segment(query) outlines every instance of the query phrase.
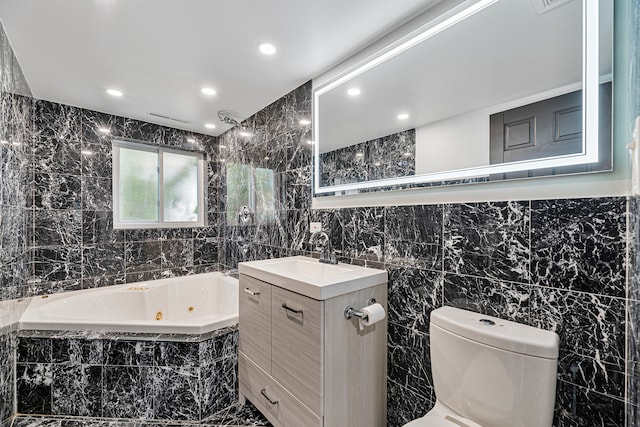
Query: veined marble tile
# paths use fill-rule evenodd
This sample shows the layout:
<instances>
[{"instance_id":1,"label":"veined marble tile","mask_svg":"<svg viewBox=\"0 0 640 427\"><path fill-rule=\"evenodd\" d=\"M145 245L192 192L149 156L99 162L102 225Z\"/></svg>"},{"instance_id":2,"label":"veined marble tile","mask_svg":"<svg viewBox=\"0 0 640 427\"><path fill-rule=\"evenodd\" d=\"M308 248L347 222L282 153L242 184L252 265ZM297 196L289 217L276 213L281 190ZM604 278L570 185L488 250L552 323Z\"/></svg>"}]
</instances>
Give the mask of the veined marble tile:
<instances>
[{"instance_id":1,"label":"veined marble tile","mask_svg":"<svg viewBox=\"0 0 640 427\"><path fill-rule=\"evenodd\" d=\"M164 269L187 267L193 266L194 260L194 251L193 240L189 239L190 240L167 240L161 242L161 268Z\"/></svg>"},{"instance_id":2,"label":"veined marble tile","mask_svg":"<svg viewBox=\"0 0 640 427\"><path fill-rule=\"evenodd\" d=\"M533 295L531 303L531 312L533 325L538 327L556 332L560 338L560 346L561 352L572 352L585 357L587 362L592 359L591 369L596 371L594 375L605 378L609 375L609 371L624 372L625 368L625 300L599 295L581 293L548 288L533 287ZM571 372L571 366L564 368L566 372ZM591 380L586 382L591 385Z\"/></svg>"},{"instance_id":3,"label":"veined marble tile","mask_svg":"<svg viewBox=\"0 0 640 427\"><path fill-rule=\"evenodd\" d=\"M556 411L554 421L554 426L562 427L585 426L595 426L601 427L618 426L623 426L625 417L624 412L625 408L624 401L595 392L560 380L557 385L556 402Z\"/></svg>"},{"instance_id":4,"label":"veined marble tile","mask_svg":"<svg viewBox=\"0 0 640 427\"><path fill-rule=\"evenodd\" d=\"M79 245L69 245L67 246L37 247L33 249L33 278L43 282L62 281L78 279L81 277L81 250Z\"/></svg>"},{"instance_id":5,"label":"veined marble tile","mask_svg":"<svg viewBox=\"0 0 640 427\"><path fill-rule=\"evenodd\" d=\"M387 427L401 427L413 420L422 417L432 408L435 403L435 397L420 395L392 381L388 381L387 388Z\"/></svg>"},{"instance_id":6,"label":"veined marble tile","mask_svg":"<svg viewBox=\"0 0 640 427\"><path fill-rule=\"evenodd\" d=\"M102 378L103 366L80 365L74 364L54 364L53 368L52 403L51 412L60 415L95 416L102 416L102 398L103 382Z\"/></svg>"},{"instance_id":7,"label":"veined marble tile","mask_svg":"<svg viewBox=\"0 0 640 427\"><path fill-rule=\"evenodd\" d=\"M117 418L130 418L151 419L153 415L154 367L122 366L103 366L103 416Z\"/></svg>"},{"instance_id":8,"label":"veined marble tile","mask_svg":"<svg viewBox=\"0 0 640 427\"><path fill-rule=\"evenodd\" d=\"M385 247L384 258L387 263L411 266L436 270L442 270L442 249L443 243L442 220L443 211L441 205L418 205L417 206L385 207Z\"/></svg>"},{"instance_id":9,"label":"veined marble tile","mask_svg":"<svg viewBox=\"0 0 640 427\"><path fill-rule=\"evenodd\" d=\"M107 178L111 178L112 176L113 159L112 154L112 147L110 141L111 137L109 137L109 143L98 144L82 143L80 154L81 164L81 173L84 177L89 176Z\"/></svg>"},{"instance_id":10,"label":"veined marble tile","mask_svg":"<svg viewBox=\"0 0 640 427\"><path fill-rule=\"evenodd\" d=\"M74 141L82 141L80 120L81 114L81 110L75 107L65 105L42 100L36 100L34 105L35 107L34 116L35 132L38 138L56 138L61 140Z\"/></svg>"},{"instance_id":11,"label":"veined marble tile","mask_svg":"<svg viewBox=\"0 0 640 427\"><path fill-rule=\"evenodd\" d=\"M133 119L125 118L124 123L123 135L122 136L136 140L143 141L155 144L160 144L164 143L164 127L154 124Z\"/></svg>"},{"instance_id":12,"label":"veined marble tile","mask_svg":"<svg viewBox=\"0 0 640 427\"><path fill-rule=\"evenodd\" d=\"M200 344L192 342L160 342L155 345L154 363L156 366L175 367L198 367L200 363L199 355Z\"/></svg>"},{"instance_id":13,"label":"veined marble tile","mask_svg":"<svg viewBox=\"0 0 640 427\"><path fill-rule=\"evenodd\" d=\"M126 273L132 273L156 270L160 270L162 257L161 243L159 241L153 242L131 242L127 241L125 244L125 253Z\"/></svg>"},{"instance_id":14,"label":"veined marble tile","mask_svg":"<svg viewBox=\"0 0 640 427\"><path fill-rule=\"evenodd\" d=\"M111 143L113 138L123 137L124 133L124 125L125 119L121 117L85 109L80 111L80 117L82 129L82 141L91 143L107 147L111 150Z\"/></svg>"},{"instance_id":15,"label":"veined marble tile","mask_svg":"<svg viewBox=\"0 0 640 427\"><path fill-rule=\"evenodd\" d=\"M304 210L287 210L286 215L287 245L289 249L304 249L309 239L309 233L310 211L306 209Z\"/></svg>"},{"instance_id":16,"label":"veined marble tile","mask_svg":"<svg viewBox=\"0 0 640 427\"><path fill-rule=\"evenodd\" d=\"M531 304L531 290L529 285L507 282L493 279L444 273L444 304L529 325L532 324L530 308Z\"/></svg>"},{"instance_id":17,"label":"veined marble tile","mask_svg":"<svg viewBox=\"0 0 640 427\"><path fill-rule=\"evenodd\" d=\"M36 173L61 174L80 176L81 166L80 142L66 139L60 139L57 137L49 137L41 136L35 139L35 143L33 155L34 162L33 166Z\"/></svg>"},{"instance_id":18,"label":"veined marble tile","mask_svg":"<svg viewBox=\"0 0 640 427\"><path fill-rule=\"evenodd\" d=\"M113 206L113 194L111 177L106 178L83 176L82 179L82 209L85 210L99 211L112 210Z\"/></svg>"},{"instance_id":19,"label":"veined marble tile","mask_svg":"<svg viewBox=\"0 0 640 427\"><path fill-rule=\"evenodd\" d=\"M64 210L60 211L48 210L33 210L34 232L34 246L51 246L74 245L80 244L81 237L82 217L81 212L77 210Z\"/></svg>"},{"instance_id":20,"label":"veined marble tile","mask_svg":"<svg viewBox=\"0 0 640 427\"><path fill-rule=\"evenodd\" d=\"M344 237L343 246L343 255L353 258L364 258L374 261L382 261L384 258L384 246L385 242L384 223L384 208L378 207L370 208L350 208L344 210L342 216L344 220L343 232Z\"/></svg>"},{"instance_id":21,"label":"veined marble tile","mask_svg":"<svg viewBox=\"0 0 640 427\"><path fill-rule=\"evenodd\" d=\"M393 323L389 323L387 352L388 366L388 379L421 395L429 396L434 394L434 388L431 367L429 337L426 332L404 327Z\"/></svg>"},{"instance_id":22,"label":"veined marble tile","mask_svg":"<svg viewBox=\"0 0 640 427\"><path fill-rule=\"evenodd\" d=\"M124 242L124 230L113 230L113 215L112 211L90 211L84 210L82 213L82 237L84 246L99 243L109 243Z\"/></svg>"},{"instance_id":23,"label":"veined marble tile","mask_svg":"<svg viewBox=\"0 0 640 427\"><path fill-rule=\"evenodd\" d=\"M546 200L532 202L532 225L531 229L532 249L532 262L531 267L533 283L540 285L619 297L625 297L625 264L626 200L621 198Z\"/></svg>"},{"instance_id":24,"label":"veined marble tile","mask_svg":"<svg viewBox=\"0 0 640 427\"><path fill-rule=\"evenodd\" d=\"M18 412L23 413L49 414L51 410L52 365L49 363L35 363L31 364L18 363L16 367Z\"/></svg>"},{"instance_id":25,"label":"veined marble tile","mask_svg":"<svg viewBox=\"0 0 640 427\"><path fill-rule=\"evenodd\" d=\"M38 209L80 209L81 205L81 185L79 176L42 173L35 173L34 190L34 206Z\"/></svg>"},{"instance_id":26,"label":"veined marble tile","mask_svg":"<svg viewBox=\"0 0 640 427\"><path fill-rule=\"evenodd\" d=\"M66 338L62 339L55 339L51 340L52 352L52 363L80 364L99 365L103 364L104 359L103 352L103 341L98 339L93 340L81 339Z\"/></svg>"},{"instance_id":27,"label":"veined marble tile","mask_svg":"<svg viewBox=\"0 0 640 427\"><path fill-rule=\"evenodd\" d=\"M201 378L202 384L201 393L202 414L203 418L210 416L231 405L237 401L238 397L237 356L217 360L213 365L201 368Z\"/></svg>"},{"instance_id":28,"label":"veined marble tile","mask_svg":"<svg viewBox=\"0 0 640 427\"><path fill-rule=\"evenodd\" d=\"M110 340L104 342L103 346L104 362L105 365L129 366L154 366L155 347L153 342L141 341L114 341Z\"/></svg>"},{"instance_id":29,"label":"veined marble tile","mask_svg":"<svg viewBox=\"0 0 640 427\"><path fill-rule=\"evenodd\" d=\"M212 416L206 419L206 425L225 426L254 427L262 426L269 427L273 427L253 405L248 400L245 406L241 406L237 403L223 409Z\"/></svg>"},{"instance_id":30,"label":"veined marble tile","mask_svg":"<svg viewBox=\"0 0 640 427\"><path fill-rule=\"evenodd\" d=\"M392 267L388 271L389 278L388 289L388 321L421 333L428 334L430 312L443 305L443 280L442 273L414 268Z\"/></svg>"},{"instance_id":31,"label":"veined marble tile","mask_svg":"<svg viewBox=\"0 0 640 427\"><path fill-rule=\"evenodd\" d=\"M153 413L153 418L158 419L185 420L200 420L200 391L199 368L195 368L186 366L174 367L161 366L153 369L153 388L152 392L154 404Z\"/></svg>"},{"instance_id":32,"label":"veined marble tile","mask_svg":"<svg viewBox=\"0 0 640 427\"><path fill-rule=\"evenodd\" d=\"M529 279L530 246L529 237L529 202L489 202L485 203L444 205L444 253L445 271L503 280L528 283Z\"/></svg>"}]
</instances>

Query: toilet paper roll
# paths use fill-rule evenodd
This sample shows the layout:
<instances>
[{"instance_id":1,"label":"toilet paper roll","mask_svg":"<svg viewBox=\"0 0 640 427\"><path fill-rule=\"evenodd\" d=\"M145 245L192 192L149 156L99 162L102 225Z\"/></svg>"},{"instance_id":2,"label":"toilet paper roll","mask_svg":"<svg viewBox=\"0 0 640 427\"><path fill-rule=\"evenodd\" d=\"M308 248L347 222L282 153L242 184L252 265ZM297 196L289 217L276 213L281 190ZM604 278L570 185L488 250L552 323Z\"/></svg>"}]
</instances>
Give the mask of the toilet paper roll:
<instances>
[{"instance_id":1,"label":"toilet paper roll","mask_svg":"<svg viewBox=\"0 0 640 427\"><path fill-rule=\"evenodd\" d=\"M384 308L381 304L375 303L361 309L362 313L365 315L365 319L359 319L359 326L360 330L363 330L365 326L369 326L374 324L384 319L386 315Z\"/></svg>"}]
</instances>

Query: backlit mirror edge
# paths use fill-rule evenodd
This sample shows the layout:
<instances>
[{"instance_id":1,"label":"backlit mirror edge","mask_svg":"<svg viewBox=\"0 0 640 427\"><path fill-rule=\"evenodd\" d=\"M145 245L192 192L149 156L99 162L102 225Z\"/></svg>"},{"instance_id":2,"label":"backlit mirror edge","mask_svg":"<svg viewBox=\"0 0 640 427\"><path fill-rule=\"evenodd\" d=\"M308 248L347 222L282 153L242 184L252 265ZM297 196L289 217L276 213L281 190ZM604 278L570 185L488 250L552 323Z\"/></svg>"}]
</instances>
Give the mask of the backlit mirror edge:
<instances>
[{"instance_id":1,"label":"backlit mirror edge","mask_svg":"<svg viewBox=\"0 0 640 427\"><path fill-rule=\"evenodd\" d=\"M493 165L426 174L321 187L319 171L319 102L320 95L361 74L376 65L381 63L458 22L489 6L499 0L482 0L464 8L465 3L453 8L442 16L432 20L385 46L336 76L313 88L312 108L314 152L313 165L313 184L314 194L326 196L335 193L390 187L396 185L431 183L441 181L465 179L484 176L494 173L501 173L528 170L533 170L550 167L581 165L597 162L599 157L598 150L598 123L599 101L598 89L600 81L599 68L599 1L582 0L583 6L583 26L582 30L583 48L583 136L583 146L582 153L497 165Z\"/></svg>"}]
</instances>

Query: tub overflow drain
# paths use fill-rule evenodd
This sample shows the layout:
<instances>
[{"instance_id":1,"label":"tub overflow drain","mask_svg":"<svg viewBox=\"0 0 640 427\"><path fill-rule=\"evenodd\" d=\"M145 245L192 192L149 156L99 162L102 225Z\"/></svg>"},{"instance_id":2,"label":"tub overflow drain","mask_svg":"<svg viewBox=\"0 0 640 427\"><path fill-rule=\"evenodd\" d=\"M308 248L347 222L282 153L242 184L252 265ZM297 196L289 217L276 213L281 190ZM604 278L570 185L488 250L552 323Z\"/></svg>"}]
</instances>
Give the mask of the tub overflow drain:
<instances>
[{"instance_id":1,"label":"tub overflow drain","mask_svg":"<svg viewBox=\"0 0 640 427\"><path fill-rule=\"evenodd\" d=\"M489 319L481 319L478 321L484 325L490 326L494 326L495 324L495 322Z\"/></svg>"},{"instance_id":2,"label":"tub overflow drain","mask_svg":"<svg viewBox=\"0 0 640 427\"><path fill-rule=\"evenodd\" d=\"M163 316L163 313L160 311L159 310L156 314L156 320L162 320Z\"/></svg>"}]
</instances>

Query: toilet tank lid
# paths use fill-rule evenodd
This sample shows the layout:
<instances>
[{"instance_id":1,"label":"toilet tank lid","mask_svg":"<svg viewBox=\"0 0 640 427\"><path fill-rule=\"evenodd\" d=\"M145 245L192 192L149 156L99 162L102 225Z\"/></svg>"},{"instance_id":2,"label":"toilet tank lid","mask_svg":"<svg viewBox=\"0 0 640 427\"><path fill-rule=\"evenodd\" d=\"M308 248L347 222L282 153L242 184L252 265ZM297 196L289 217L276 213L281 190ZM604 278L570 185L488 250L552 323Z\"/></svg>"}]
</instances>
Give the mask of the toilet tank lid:
<instances>
[{"instance_id":1,"label":"toilet tank lid","mask_svg":"<svg viewBox=\"0 0 640 427\"><path fill-rule=\"evenodd\" d=\"M553 359L558 359L559 338L556 333L478 313L452 307L442 307L431 312L430 322L450 332L474 341L505 350L538 357Z\"/></svg>"}]
</instances>

